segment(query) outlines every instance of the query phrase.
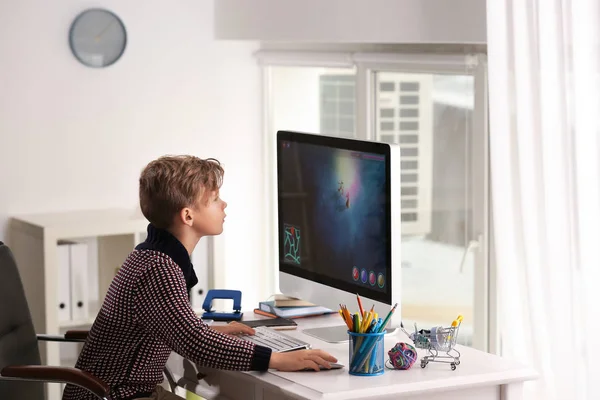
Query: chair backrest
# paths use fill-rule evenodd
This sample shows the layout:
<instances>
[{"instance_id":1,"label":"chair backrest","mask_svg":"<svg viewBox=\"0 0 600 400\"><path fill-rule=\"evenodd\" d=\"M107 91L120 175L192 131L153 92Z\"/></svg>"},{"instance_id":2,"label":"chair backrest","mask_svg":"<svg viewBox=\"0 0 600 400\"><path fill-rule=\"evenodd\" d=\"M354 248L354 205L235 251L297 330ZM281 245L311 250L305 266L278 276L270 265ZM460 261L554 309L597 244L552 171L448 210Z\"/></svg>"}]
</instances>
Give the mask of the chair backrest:
<instances>
[{"instance_id":1,"label":"chair backrest","mask_svg":"<svg viewBox=\"0 0 600 400\"><path fill-rule=\"evenodd\" d=\"M0 241L0 372L6 365L37 365L41 364L37 339L23 287L14 256L8 247ZM42 383L34 382L19 382L0 379L0 399L21 399L42 400L44 396L44 387Z\"/></svg>"}]
</instances>

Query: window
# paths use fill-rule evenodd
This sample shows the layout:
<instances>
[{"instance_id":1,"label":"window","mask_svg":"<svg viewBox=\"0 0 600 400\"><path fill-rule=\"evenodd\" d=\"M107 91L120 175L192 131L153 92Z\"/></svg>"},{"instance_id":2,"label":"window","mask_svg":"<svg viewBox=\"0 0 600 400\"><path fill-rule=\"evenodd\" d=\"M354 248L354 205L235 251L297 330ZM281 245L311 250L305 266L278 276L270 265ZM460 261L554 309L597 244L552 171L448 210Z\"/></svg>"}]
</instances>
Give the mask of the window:
<instances>
[{"instance_id":1,"label":"window","mask_svg":"<svg viewBox=\"0 0 600 400\"><path fill-rule=\"evenodd\" d=\"M431 116L432 112L432 93L433 79L431 74L407 74L391 72L375 72L374 96L375 106L374 120L376 139L384 142L398 144L401 148L401 167L402 171L401 208L402 232L403 236L425 234L430 233L431 218L432 130Z\"/></svg>"},{"instance_id":2,"label":"window","mask_svg":"<svg viewBox=\"0 0 600 400\"><path fill-rule=\"evenodd\" d=\"M324 134L354 137L355 133L355 68L278 67L271 67L269 71L270 77L272 113L271 131L273 138L278 130L293 130L311 133L319 132Z\"/></svg>"},{"instance_id":3,"label":"window","mask_svg":"<svg viewBox=\"0 0 600 400\"><path fill-rule=\"evenodd\" d=\"M450 322L459 314L465 316L458 341L469 345L473 344L474 293L474 264L469 245L472 236L470 192L473 188L470 179L470 151L468 147L472 133L473 77L460 75L420 74L384 71L374 71L374 100L375 98L374 130L379 141L398 144L401 148L402 254L402 315L405 322L411 325L416 322L419 326L430 327Z\"/></svg>"},{"instance_id":4,"label":"window","mask_svg":"<svg viewBox=\"0 0 600 400\"><path fill-rule=\"evenodd\" d=\"M330 73L324 73L319 76L320 118L320 128L319 132L325 135L331 135L354 136L355 128L355 78L354 74Z\"/></svg>"},{"instance_id":5,"label":"window","mask_svg":"<svg viewBox=\"0 0 600 400\"><path fill-rule=\"evenodd\" d=\"M266 97L269 110L266 130L267 148L273 144L276 131L282 129L374 140L397 144L401 147L402 291L402 315L405 325L412 327L414 322L424 329L449 324L461 313L464 317L459 342L486 350L489 339L489 292L487 250L488 233L487 200L487 139L485 82L485 64L478 62L482 57L444 55L439 57L393 54L351 54L331 59L307 59L299 52L296 67L287 54L285 65L279 65L275 52L271 54L262 54L268 91ZM270 209L275 209L274 149L270 147L269 181ZM273 241L269 263L276 272L276 215L272 215L269 226ZM266 296L274 292L278 286L276 278Z\"/></svg>"}]
</instances>

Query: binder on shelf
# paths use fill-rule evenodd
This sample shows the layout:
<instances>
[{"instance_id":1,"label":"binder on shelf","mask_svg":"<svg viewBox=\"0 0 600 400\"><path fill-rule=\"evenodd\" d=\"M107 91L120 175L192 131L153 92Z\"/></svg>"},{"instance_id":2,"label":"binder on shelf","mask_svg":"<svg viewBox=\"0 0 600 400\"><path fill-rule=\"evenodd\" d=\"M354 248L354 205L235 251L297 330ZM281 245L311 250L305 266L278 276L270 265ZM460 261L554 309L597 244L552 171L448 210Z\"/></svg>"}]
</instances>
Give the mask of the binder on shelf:
<instances>
[{"instance_id":1,"label":"binder on shelf","mask_svg":"<svg viewBox=\"0 0 600 400\"><path fill-rule=\"evenodd\" d=\"M87 309L89 320L93 319L99 311L102 300L100 290L100 274L98 254L98 241L96 237L85 241L87 245L87 284L86 289Z\"/></svg>"},{"instance_id":2,"label":"binder on shelf","mask_svg":"<svg viewBox=\"0 0 600 400\"><path fill-rule=\"evenodd\" d=\"M59 323L88 320L90 316L89 311L89 299L88 292L89 284L88 279L89 269L88 246L86 243L77 243L65 241L59 241L57 244L57 258L58 268L57 281L58 319Z\"/></svg>"},{"instance_id":3,"label":"binder on shelf","mask_svg":"<svg viewBox=\"0 0 600 400\"><path fill-rule=\"evenodd\" d=\"M80 321L89 319L89 299L87 295L88 287L88 245L85 243L74 243L69 245L70 249L71 282L71 320Z\"/></svg>"},{"instance_id":4,"label":"binder on shelf","mask_svg":"<svg viewBox=\"0 0 600 400\"><path fill-rule=\"evenodd\" d=\"M203 288L201 283L198 283L195 287L191 289L190 298L191 306L193 310L200 310L202 309L202 305L205 297L206 292Z\"/></svg>"},{"instance_id":5,"label":"binder on shelf","mask_svg":"<svg viewBox=\"0 0 600 400\"><path fill-rule=\"evenodd\" d=\"M268 313L284 318L293 318L319 315L332 313L333 310L323 307L319 306L297 307L278 307L274 305L274 301L263 301L259 303L259 309L264 312Z\"/></svg>"},{"instance_id":6,"label":"binder on shelf","mask_svg":"<svg viewBox=\"0 0 600 400\"><path fill-rule=\"evenodd\" d=\"M58 269L57 280L57 296L58 318L59 322L71 321L71 299L70 292L71 294L70 277L70 248L68 243L59 242L57 246L57 265Z\"/></svg>"}]
</instances>

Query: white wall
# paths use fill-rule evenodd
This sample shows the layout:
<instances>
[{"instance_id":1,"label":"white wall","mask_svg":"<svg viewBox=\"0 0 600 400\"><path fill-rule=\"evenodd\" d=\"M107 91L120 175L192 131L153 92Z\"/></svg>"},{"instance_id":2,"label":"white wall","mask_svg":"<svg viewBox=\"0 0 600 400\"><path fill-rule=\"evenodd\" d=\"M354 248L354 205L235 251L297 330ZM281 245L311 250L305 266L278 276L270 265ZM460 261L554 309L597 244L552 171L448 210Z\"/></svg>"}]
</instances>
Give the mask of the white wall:
<instances>
[{"instance_id":1,"label":"white wall","mask_svg":"<svg viewBox=\"0 0 600 400\"><path fill-rule=\"evenodd\" d=\"M203 157L216 157L225 164L226 174L223 196L229 203L225 233L218 239L217 274L227 287L243 289L245 308L255 306L257 299L255 291L262 239L260 231L262 203L260 103L260 72L252 56L256 43L216 42L213 38L213 0L183 0L171 2L155 0L140 2L112 0L63 0L56 2L41 0L0 1L0 240L5 237L9 217L16 214L113 207L135 207L137 203L137 178L145 163L164 153L188 153ZM67 36L70 23L79 12L88 7L107 7L122 18L128 33L128 45L122 59L112 66L101 70L87 68L78 63L70 53Z\"/></svg>"},{"instance_id":2,"label":"white wall","mask_svg":"<svg viewBox=\"0 0 600 400\"><path fill-rule=\"evenodd\" d=\"M216 4L216 38L273 41L371 43L457 43L480 44L486 43L486 0L307 0L301 1L283 0L219 0Z\"/></svg>"},{"instance_id":3,"label":"white wall","mask_svg":"<svg viewBox=\"0 0 600 400\"><path fill-rule=\"evenodd\" d=\"M271 71L271 95L273 124L273 140L275 140L275 135L278 130L291 130L318 133L320 128L320 109L319 78L327 70L320 68L274 67Z\"/></svg>"}]
</instances>

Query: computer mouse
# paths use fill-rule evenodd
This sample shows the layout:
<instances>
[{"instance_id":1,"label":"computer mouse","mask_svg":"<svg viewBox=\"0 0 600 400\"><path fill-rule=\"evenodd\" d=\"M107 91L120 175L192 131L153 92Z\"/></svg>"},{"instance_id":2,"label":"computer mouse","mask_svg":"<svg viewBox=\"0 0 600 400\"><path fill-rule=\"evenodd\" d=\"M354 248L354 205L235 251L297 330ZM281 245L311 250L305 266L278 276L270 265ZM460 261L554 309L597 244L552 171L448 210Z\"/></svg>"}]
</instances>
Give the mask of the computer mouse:
<instances>
[{"instance_id":1,"label":"computer mouse","mask_svg":"<svg viewBox=\"0 0 600 400\"><path fill-rule=\"evenodd\" d=\"M344 368L344 365L337 363L331 363L331 370ZM302 371L311 372L309 371L316 372L314 369L310 368L306 368L300 371ZM321 365L319 366L321 371L328 370L327 368Z\"/></svg>"}]
</instances>

